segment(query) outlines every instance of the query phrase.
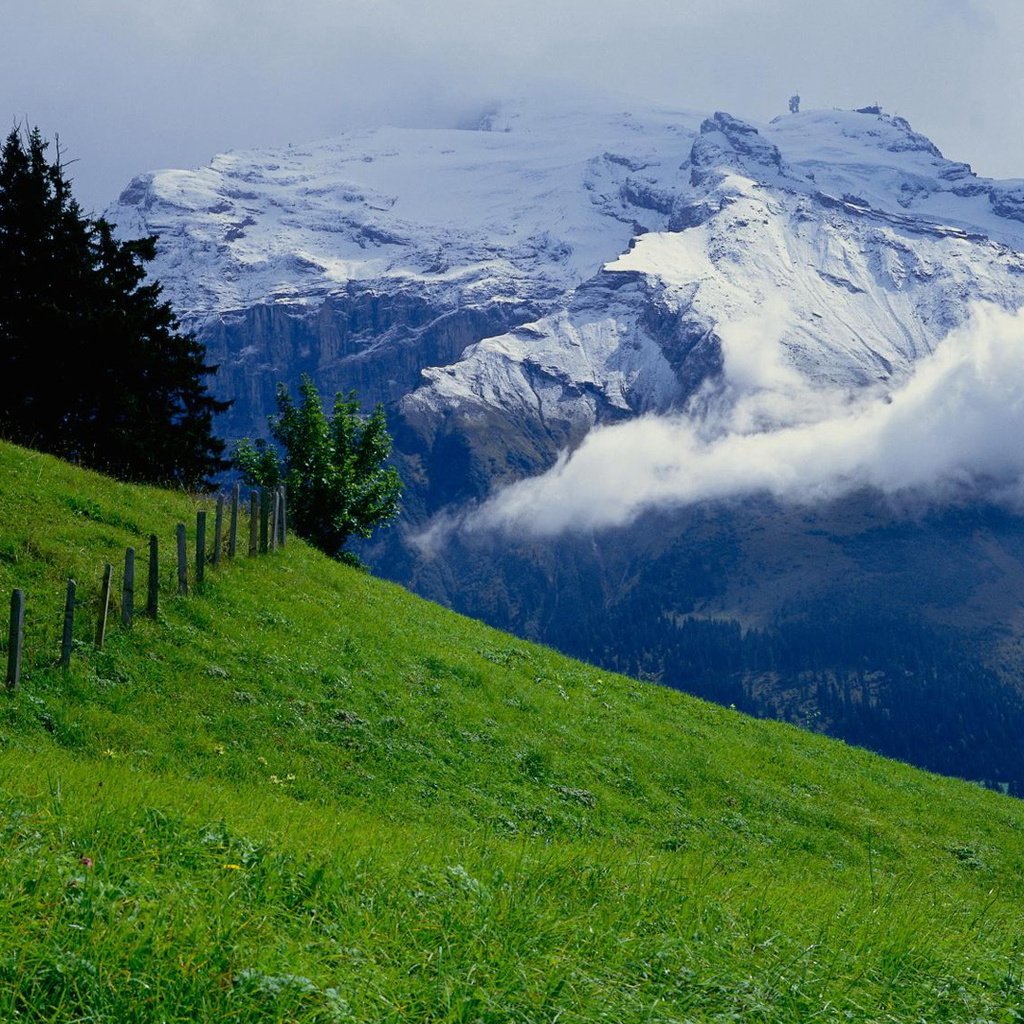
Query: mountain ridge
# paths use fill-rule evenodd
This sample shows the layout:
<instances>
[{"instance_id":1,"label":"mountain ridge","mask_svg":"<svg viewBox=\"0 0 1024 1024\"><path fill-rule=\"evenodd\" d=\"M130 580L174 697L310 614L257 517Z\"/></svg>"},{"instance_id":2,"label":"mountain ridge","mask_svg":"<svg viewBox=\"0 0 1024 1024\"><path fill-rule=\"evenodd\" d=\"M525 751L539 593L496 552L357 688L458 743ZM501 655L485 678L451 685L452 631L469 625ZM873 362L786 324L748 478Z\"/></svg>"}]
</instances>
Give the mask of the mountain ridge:
<instances>
[{"instance_id":1,"label":"mountain ridge","mask_svg":"<svg viewBox=\"0 0 1024 1024\"><path fill-rule=\"evenodd\" d=\"M1022 523L1006 480L1021 468L1007 445L1021 423L1013 407L1015 311L1024 304L1024 184L978 177L967 164L949 160L904 120L879 111L808 111L753 125L729 114L594 106L576 110L554 103L493 111L483 131L379 129L304 148L226 157L200 173L169 172L144 181L111 216L126 230L162 230L163 254L155 269L221 368L218 387L238 400L221 425L228 437L263 432L277 382L309 373L325 393L356 387L367 403L386 402L408 495L402 527L362 551L380 571L468 614L617 668L693 687L693 665L703 665L704 693L760 714L786 716L906 756L892 721L919 738L918 763L1005 784L1024 788L1024 767L1004 728L1018 714L1022 630L1012 581L1020 577ZM925 723L901 719L937 679L950 694L999 693L966 709L961 743L991 752L958 755L955 742L930 750ZM731 451L738 468L725 486L687 492L688 457L705 476ZM626 518L593 530L589 511L599 502L626 508ZM834 623L836 608L863 627L862 647ZM862 695L865 672L875 680L870 701L833 699L833 690ZM760 460L767 443L775 459L744 478L742 456ZM920 464L913 493L900 491L900 473ZM634 491L654 497L633 510L618 497ZM554 519L559 528L539 537L530 530ZM955 461L922 457L946 446ZM915 636L918 656L896 641Z\"/></svg>"},{"instance_id":2,"label":"mountain ridge","mask_svg":"<svg viewBox=\"0 0 1024 1024\"><path fill-rule=\"evenodd\" d=\"M834 259L835 267L818 267L824 287L800 304L802 317L837 306L879 275L863 264L846 273L851 244L883 264L876 292L853 320L810 325L802 359L832 335L854 340L868 332L881 361L872 369L861 357L841 371L856 387L895 362L900 373L960 321L967 298L983 298L1010 307L1020 303L1024 230L1012 199L1024 185L978 178L966 164L949 161L904 121L879 112L812 112L783 116L760 128L724 113L707 116L658 110L636 114L518 108L513 104L486 119L508 131L384 129L354 133L321 145L224 155L199 172L165 172L136 179L109 212L124 232L162 233L161 254L153 269L189 327L196 328L233 381L250 381L232 424L247 418L260 426L272 364L314 363L328 390L350 371L377 398L394 403L413 391L417 401L451 407L454 393L431 395L453 371L421 381L410 368L455 367L471 391L488 372L516 376L506 357L515 349L515 331L580 304L579 287L604 287L606 267L620 273L645 250L644 235L665 230L687 240L694 229L708 232L704 250L720 268L745 247L739 275L745 287L758 287L745 276L777 243L755 233L737 243L734 235L759 219L782 216L781 235L794 238L808 221L822 226L808 241L810 259ZM404 338L358 328L339 341L357 306L375 295L420 304L426 321ZM598 387L612 406L629 407L620 382L573 375L570 339L557 338L554 360L570 382ZM919 277L927 279L931 308L887 312L877 289L896 296ZM476 356L506 362L505 369L469 366L463 350L501 333L502 324L514 330ZM469 309L476 319L439 342L423 341L433 323L465 317ZM893 361L884 338L930 322ZM632 367L657 394L672 389L662 367ZM730 310L711 304L691 317L712 333ZM493 403L532 402L531 389L522 381ZM261 335L259 316L276 318L267 341L243 345L241 334ZM936 282L936 266L950 260L960 269ZM842 344L825 353L824 362L843 363ZM247 413L254 378L264 398ZM899 236L932 236L935 245L910 243ZM393 367L396 351L412 348L402 368ZM618 343L612 350L629 363L629 346ZM688 396L685 383L673 396L676 406ZM650 407L638 397L632 412ZM641 300L637 311L657 315ZM376 361L382 373L368 383Z\"/></svg>"}]
</instances>

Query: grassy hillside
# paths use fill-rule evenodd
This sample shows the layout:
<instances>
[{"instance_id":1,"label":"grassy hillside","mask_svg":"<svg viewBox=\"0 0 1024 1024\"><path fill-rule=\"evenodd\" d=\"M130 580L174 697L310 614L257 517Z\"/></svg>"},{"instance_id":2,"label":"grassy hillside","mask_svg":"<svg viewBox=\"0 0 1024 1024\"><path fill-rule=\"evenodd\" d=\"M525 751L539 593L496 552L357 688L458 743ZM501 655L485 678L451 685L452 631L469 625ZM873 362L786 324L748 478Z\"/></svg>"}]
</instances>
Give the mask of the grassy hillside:
<instances>
[{"instance_id":1,"label":"grassy hillside","mask_svg":"<svg viewBox=\"0 0 1024 1024\"><path fill-rule=\"evenodd\" d=\"M26 590L28 663L21 690L0 699L0 1020L124 1022L246 1021L645 1022L724 1021L1017 1021L1024 1011L1024 963L1018 935L1024 904L1024 804L962 783L938 778L828 740L605 673L486 628L325 558L295 540L275 556L238 560L211 572L203 594L173 598L172 567L165 558L162 615L127 634L114 627L101 654L90 648L101 565L156 532L169 553L176 521L195 522L189 496L121 485L21 449L0 445L0 600L16 585ZM54 667L65 580L70 573L84 589L73 670L66 679Z\"/></svg>"}]
</instances>

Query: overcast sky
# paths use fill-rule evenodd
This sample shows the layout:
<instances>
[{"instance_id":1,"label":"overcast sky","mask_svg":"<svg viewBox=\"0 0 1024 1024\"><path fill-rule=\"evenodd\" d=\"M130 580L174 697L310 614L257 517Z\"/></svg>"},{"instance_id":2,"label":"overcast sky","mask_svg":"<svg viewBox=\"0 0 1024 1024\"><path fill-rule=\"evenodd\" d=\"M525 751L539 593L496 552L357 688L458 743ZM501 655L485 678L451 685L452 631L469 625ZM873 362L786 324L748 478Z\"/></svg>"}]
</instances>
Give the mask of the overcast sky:
<instances>
[{"instance_id":1,"label":"overcast sky","mask_svg":"<svg viewBox=\"0 0 1024 1024\"><path fill-rule=\"evenodd\" d=\"M99 210L112 200L133 174L161 167L195 167L224 149L302 141L331 135L351 125L381 122L428 125L452 123L499 97L554 89L599 90L763 120L782 112L793 90L801 92L804 108L879 104L906 117L950 156L996 177L1024 177L1024 2L1017 0L609 0L73 0L0 0L0 25L5 39L0 69L0 110L10 123L26 118L50 136L59 132L83 206Z\"/></svg>"}]
</instances>

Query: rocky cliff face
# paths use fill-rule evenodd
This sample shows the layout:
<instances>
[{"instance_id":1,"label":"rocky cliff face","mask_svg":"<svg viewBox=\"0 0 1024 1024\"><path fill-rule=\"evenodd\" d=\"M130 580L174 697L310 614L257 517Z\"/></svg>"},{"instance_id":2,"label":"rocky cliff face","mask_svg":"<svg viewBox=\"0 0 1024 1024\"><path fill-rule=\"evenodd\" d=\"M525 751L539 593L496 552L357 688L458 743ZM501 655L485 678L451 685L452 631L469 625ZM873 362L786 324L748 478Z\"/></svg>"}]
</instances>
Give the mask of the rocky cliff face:
<instances>
[{"instance_id":1,"label":"rocky cliff face","mask_svg":"<svg viewBox=\"0 0 1024 1024\"><path fill-rule=\"evenodd\" d=\"M477 340L537 315L543 307L532 301L487 302L462 305L428 289L390 292L354 286L310 302L269 302L195 321L213 363L218 364L216 391L234 398L235 404L221 420L221 430L234 437L264 432L267 414L275 411L274 395L277 382L295 380L307 372L327 394L355 388L366 405L392 404L418 386L424 361L433 364L456 361L464 349Z\"/></svg>"}]
</instances>

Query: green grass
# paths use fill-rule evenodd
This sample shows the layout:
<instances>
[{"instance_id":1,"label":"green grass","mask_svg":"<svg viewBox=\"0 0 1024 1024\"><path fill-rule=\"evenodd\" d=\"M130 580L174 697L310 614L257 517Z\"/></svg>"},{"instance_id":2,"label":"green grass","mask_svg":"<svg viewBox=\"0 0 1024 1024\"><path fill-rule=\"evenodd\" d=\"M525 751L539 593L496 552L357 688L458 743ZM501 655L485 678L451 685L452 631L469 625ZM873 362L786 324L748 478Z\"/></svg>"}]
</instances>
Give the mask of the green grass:
<instances>
[{"instance_id":1,"label":"green grass","mask_svg":"<svg viewBox=\"0 0 1024 1024\"><path fill-rule=\"evenodd\" d=\"M27 664L21 689L0 703L0 1020L117 1022L254 1021L478 1022L895 1021L1006 1022L1023 1020L1024 804L963 783L942 779L829 740L606 673L469 621L290 541L284 552L211 569L203 594L174 598L171 559L174 523L194 524L195 501L184 495L122 485L21 449L0 445L0 600L16 585L27 593ZM159 534L165 555L161 616L126 633L113 625L103 653L90 649L102 563L120 564L127 543L143 550L150 531ZM55 667L66 576L78 579L82 597L73 669L66 679Z\"/></svg>"}]
</instances>

